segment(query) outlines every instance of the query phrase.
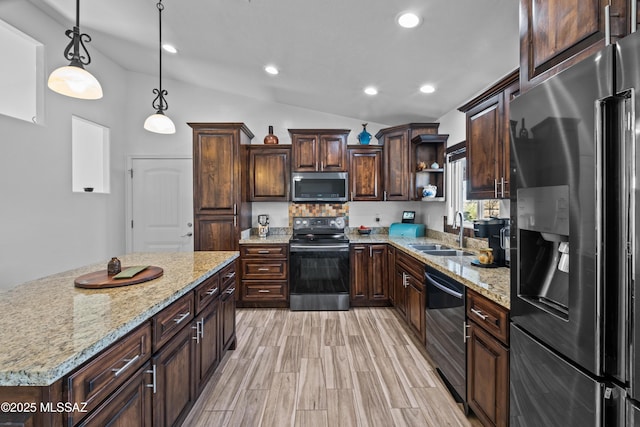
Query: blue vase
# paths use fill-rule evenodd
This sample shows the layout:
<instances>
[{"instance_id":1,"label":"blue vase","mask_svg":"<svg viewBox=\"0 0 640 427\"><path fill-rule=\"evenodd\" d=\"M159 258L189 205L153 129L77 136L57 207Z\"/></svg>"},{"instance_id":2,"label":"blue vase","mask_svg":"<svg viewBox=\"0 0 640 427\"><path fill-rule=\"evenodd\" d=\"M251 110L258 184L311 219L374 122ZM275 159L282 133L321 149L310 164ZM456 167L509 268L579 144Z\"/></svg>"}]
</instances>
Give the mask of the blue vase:
<instances>
[{"instance_id":1,"label":"blue vase","mask_svg":"<svg viewBox=\"0 0 640 427\"><path fill-rule=\"evenodd\" d=\"M366 123L362 125L363 127L363 131L357 136L360 144L367 145L369 144L372 136L366 129L367 123Z\"/></svg>"}]
</instances>

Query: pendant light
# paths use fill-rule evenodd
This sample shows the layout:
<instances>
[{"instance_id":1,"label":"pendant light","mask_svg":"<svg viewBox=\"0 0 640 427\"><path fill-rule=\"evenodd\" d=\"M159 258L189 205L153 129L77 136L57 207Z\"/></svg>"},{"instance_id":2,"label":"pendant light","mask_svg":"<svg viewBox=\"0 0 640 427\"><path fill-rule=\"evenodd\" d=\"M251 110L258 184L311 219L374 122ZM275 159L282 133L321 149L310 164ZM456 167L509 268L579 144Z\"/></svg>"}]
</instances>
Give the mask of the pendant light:
<instances>
[{"instance_id":1,"label":"pendant light","mask_svg":"<svg viewBox=\"0 0 640 427\"><path fill-rule=\"evenodd\" d=\"M58 68L51 73L48 80L48 87L52 90L63 95L76 98L93 100L102 98L103 94L101 86L97 79L90 73L84 69L84 65L90 64L91 59L85 45L91 41L91 37L86 34L80 33L79 14L79 0L76 0L76 24L72 30L67 30L65 33L71 40L64 51L64 57L71 61L69 65Z\"/></svg>"},{"instance_id":2,"label":"pendant light","mask_svg":"<svg viewBox=\"0 0 640 427\"><path fill-rule=\"evenodd\" d=\"M144 123L144 128L149 131L164 134L171 134L175 133L175 126L171 119L164 114L164 111L168 109L168 105L164 97L168 92L162 88L162 21L161 14L164 7L161 0L158 1L157 6L159 13L159 88L152 91L158 96L152 101L152 106L157 112L149 116Z\"/></svg>"}]
</instances>

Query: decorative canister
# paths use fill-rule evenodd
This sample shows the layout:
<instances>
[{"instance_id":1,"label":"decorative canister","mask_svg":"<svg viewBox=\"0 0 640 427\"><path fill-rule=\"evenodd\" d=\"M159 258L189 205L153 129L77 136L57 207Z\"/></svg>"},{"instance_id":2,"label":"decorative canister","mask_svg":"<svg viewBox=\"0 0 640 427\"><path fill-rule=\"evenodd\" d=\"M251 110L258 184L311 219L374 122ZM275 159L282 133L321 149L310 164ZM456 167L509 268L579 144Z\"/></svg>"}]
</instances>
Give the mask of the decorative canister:
<instances>
[{"instance_id":1,"label":"decorative canister","mask_svg":"<svg viewBox=\"0 0 640 427\"><path fill-rule=\"evenodd\" d=\"M363 130L357 137L360 143L360 144L367 145L369 144L372 136L368 131L367 133L366 127L368 123L364 123L366 124L362 124L363 128Z\"/></svg>"},{"instance_id":2,"label":"decorative canister","mask_svg":"<svg viewBox=\"0 0 640 427\"><path fill-rule=\"evenodd\" d=\"M278 144L279 142L278 137L273 134L273 126L269 126L268 129L268 134L264 139L264 144Z\"/></svg>"},{"instance_id":3,"label":"decorative canister","mask_svg":"<svg viewBox=\"0 0 640 427\"><path fill-rule=\"evenodd\" d=\"M112 276L117 274L121 272L121 264L120 260L116 257L112 257L112 259L108 262L107 271L108 276Z\"/></svg>"}]
</instances>

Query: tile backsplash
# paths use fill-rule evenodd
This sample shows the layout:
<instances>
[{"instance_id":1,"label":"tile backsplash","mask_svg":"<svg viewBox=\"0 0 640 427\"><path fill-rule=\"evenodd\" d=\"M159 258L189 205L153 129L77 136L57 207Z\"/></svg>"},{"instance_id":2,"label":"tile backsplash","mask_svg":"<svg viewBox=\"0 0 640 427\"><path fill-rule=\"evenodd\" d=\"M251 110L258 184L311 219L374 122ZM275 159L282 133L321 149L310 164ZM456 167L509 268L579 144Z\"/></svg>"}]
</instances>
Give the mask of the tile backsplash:
<instances>
[{"instance_id":1,"label":"tile backsplash","mask_svg":"<svg viewBox=\"0 0 640 427\"><path fill-rule=\"evenodd\" d=\"M293 217L310 216L322 217L323 216L344 216L345 218L346 225L348 225L349 213L349 207L347 203L343 204L317 203L318 204L310 203L289 203L289 226L292 227L293 223Z\"/></svg>"}]
</instances>

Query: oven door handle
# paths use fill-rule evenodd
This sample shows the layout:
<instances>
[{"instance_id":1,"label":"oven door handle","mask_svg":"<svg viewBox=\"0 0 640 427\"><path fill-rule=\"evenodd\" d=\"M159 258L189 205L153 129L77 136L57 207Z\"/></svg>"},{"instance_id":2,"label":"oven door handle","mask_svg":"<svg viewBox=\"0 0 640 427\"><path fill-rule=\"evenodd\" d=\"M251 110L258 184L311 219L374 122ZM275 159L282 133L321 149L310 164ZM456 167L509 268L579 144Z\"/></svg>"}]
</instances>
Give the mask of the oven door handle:
<instances>
[{"instance_id":1,"label":"oven door handle","mask_svg":"<svg viewBox=\"0 0 640 427\"><path fill-rule=\"evenodd\" d=\"M428 282L440 290L456 298L461 299L463 298L463 294L456 291L440 283L433 278L429 273L425 273L425 276Z\"/></svg>"},{"instance_id":2,"label":"oven door handle","mask_svg":"<svg viewBox=\"0 0 640 427\"><path fill-rule=\"evenodd\" d=\"M298 245L290 244L290 252L303 252L316 251L325 249L329 249L341 252L350 250L348 245Z\"/></svg>"}]
</instances>

